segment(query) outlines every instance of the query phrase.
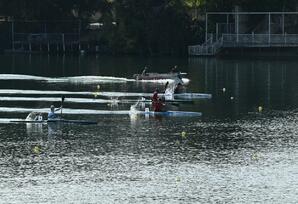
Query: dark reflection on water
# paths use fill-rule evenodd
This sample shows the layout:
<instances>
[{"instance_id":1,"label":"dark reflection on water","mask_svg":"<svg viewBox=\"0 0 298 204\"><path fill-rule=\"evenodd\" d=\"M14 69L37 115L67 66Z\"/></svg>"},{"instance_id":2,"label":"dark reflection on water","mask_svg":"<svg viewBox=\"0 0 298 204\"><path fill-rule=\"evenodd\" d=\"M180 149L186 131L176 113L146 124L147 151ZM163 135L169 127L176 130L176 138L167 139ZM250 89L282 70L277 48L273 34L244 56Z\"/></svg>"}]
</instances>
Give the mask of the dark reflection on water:
<instances>
[{"instance_id":1,"label":"dark reflection on water","mask_svg":"<svg viewBox=\"0 0 298 204\"><path fill-rule=\"evenodd\" d=\"M112 116L66 116L76 119L98 120L100 124L91 126L69 125L13 124L0 124L0 203L255 203L297 203L297 167L298 163L297 140L296 85L295 62L279 61L221 60L209 59L175 59L169 60L121 59L117 62L99 58L81 57L79 66L73 58L66 57L64 70L69 70L72 63L84 72L72 72L42 72L42 76L69 76L74 73L78 75L114 75L110 66L119 71L117 77L130 76L141 66L151 61L157 64L165 70L173 64L179 64L182 70L189 73L190 78L189 91L213 93L213 100L196 101L194 104L182 105L180 109L200 111L204 113L202 118L147 118L143 116L135 117L126 115ZM126 83L120 86L105 83L104 88L108 91L142 91L151 89L156 85L143 84L136 88L134 83ZM16 61L14 70L21 70L23 74L33 74L37 69L37 62L47 63L46 58L38 61L38 56L32 56L28 70L23 71ZM41 90L56 89L76 90L76 85L64 86L38 83L34 87ZM1 106L32 106L47 107L47 103L29 104L1 102ZM24 81L13 83L16 88L33 89ZM2 112L1 117L24 117L26 114L12 113L6 115ZM82 90L96 89L95 85L79 85ZM1 85L8 87L12 81L1 81ZM92 107L98 109L109 109L109 106ZM81 104L79 108L88 108L89 104ZM124 71L119 67L133 67ZM261 114L257 111L259 106L263 107ZM19 71L10 71L19 75ZM27 62L23 55L21 60ZM56 67L62 66L60 61Z\"/></svg>"}]
</instances>

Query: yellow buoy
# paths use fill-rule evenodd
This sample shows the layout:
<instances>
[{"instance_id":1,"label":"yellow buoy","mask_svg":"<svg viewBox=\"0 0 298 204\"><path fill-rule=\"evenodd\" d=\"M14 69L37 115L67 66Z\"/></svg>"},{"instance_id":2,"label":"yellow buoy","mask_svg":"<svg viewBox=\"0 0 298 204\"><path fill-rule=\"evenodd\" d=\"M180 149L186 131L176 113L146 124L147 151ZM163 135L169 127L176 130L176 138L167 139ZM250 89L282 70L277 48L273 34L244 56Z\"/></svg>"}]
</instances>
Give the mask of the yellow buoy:
<instances>
[{"instance_id":1,"label":"yellow buoy","mask_svg":"<svg viewBox=\"0 0 298 204\"><path fill-rule=\"evenodd\" d=\"M226 92L226 88L223 88L222 91L225 92Z\"/></svg>"},{"instance_id":2,"label":"yellow buoy","mask_svg":"<svg viewBox=\"0 0 298 204\"><path fill-rule=\"evenodd\" d=\"M36 145L33 149L33 151L35 154L39 154L40 152L40 148L37 146Z\"/></svg>"},{"instance_id":3,"label":"yellow buoy","mask_svg":"<svg viewBox=\"0 0 298 204\"><path fill-rule=\"evenodd\" d=\"M258 112L262 112L263 111L263 107L261 106L258 107Z\"/></svg>"},{"instance_id":4,"label":"yellow buoy","mask_svg":"<svg viewBox=\"0 0 298 204\"><path fill-rule=\"evenodd\" d=\"M95 98L100 94L98 92L94 92L93 94Z\"/></svg>"},{"instance_id":5,"label":"yellow buoy","mask_svg":"<svg viewBox=\"0 0 298 204\"><path fill-rule=\"evenodd\" d=\"M186 138L186 132L184 130L181 134L182 139L183 138Z\"/></svg>"}]
</instances>

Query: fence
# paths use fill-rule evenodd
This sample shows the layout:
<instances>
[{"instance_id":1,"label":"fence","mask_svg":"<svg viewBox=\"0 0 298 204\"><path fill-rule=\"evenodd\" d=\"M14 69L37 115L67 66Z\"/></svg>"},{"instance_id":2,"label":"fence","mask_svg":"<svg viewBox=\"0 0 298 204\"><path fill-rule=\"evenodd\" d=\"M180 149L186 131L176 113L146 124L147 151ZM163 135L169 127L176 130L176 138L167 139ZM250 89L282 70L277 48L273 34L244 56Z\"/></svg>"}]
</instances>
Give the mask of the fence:
<instances>
[{"instance_id":1,"label":"fence","mask_svg":"<svg viewBox=\"0 0 298 204\"><path fill-rule=\"evenodd\" d=\"M297 47L298 45L298 34L269 34L271 35L265 34L257 34L251 33L253 34L224 34L222 35L223 39L223 43L222 46L225 47Z\"/></svg>"}]
</instances>

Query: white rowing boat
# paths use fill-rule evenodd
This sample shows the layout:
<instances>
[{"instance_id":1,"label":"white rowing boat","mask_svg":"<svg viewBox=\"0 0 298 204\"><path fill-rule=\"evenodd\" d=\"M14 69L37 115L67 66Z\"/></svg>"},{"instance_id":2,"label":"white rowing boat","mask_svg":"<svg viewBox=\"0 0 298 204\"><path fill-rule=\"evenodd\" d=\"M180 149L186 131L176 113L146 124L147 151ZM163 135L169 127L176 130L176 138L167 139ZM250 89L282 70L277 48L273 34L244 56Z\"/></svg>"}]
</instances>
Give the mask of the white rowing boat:
<instances>
[{"instance_id":1,"label":"white rowing boat","mask_svg":"<svg viewBox=\"0 0 298 204\"><path fill-rule=\"evenodd\" d=\"M74 109L64 108L63 111L63 115L79 115L77 114L84 115L135 115L148 115L175 116L173 117L180 116L200 116L203 114L200 112L177 111L153 112L155 111L141 111L135 110L137 111L125 110L119 110L115 111L111 110L101 110L81 109ZM48 112L48 108L39 109L25 108L18 108L0 107L0 112L11 113L32 113L30 112L45 114ZM49 122L47 121L43 120L40 122L32 122L34 123L38 123ZM19 121L24 121L22 120L14 120L16 119L12 120L16 122ZM67 122L65 119L64 121L59 121L61 122ZM71 119L70 122L74 122Z\"/></svg>"},{"instance_id":2,"label":"white rowing boat","mask_svg":"<svg viewBox=\"0 0 298 204\"><path fill-rule=\"evenodd\" d=\"M151 99L146 99L144 98L140 100L134 99L107 99L87 98L77 98L69 97L65 99L64 103L76 103L97 104L107 104L105 103L122 104L135 103L139 101L143 103L151 103ZM22 102L34 102L32 101L41 102L55 102L59 101L62 97L26 97L28 96L23 97L13 96L14 97L8 96L0 96L0 101L5 101L13 102L11 101L17 102L21 101ZM172 100L167 100L164 102L171 103L193 103L193 100L183 99L174 99Z\"/></svg>"},{"instance_id":3,"label":"white rowing boat","mask_svg":"<svg viewBox=\"0 0 298 204\"><path fill-rule=\"evenodd\" d=\"M76 120L58 119L53 119L49 120L11 120L8 122L15 123L20 123L41 124L54 124L58 123L69 124L88 125L96 125L97 123L96 121L80 120Z\"/></svg>"},{"instance_id":4,"label":"white rowing boat","mask_svg":"<svg viewBox=\"0 0 298 204\"><path fill-rule=\"evenodd\" d=\"M7 89L0 89L0 94L5 95L3 94L9 95L13 95L11 94L18 95L62 95L71 96L69 95L76 96L91 96L116 97L151 97L153 93L143 93L123 92L79 92L65 91L61 91L43 90L45 91L39 90L27 90ZM177 94L172 94L173 98L188 99L208 99L212 98L212 94L196 93L181 93ZM158 95L162 96L165 94L160 94Z\"/></svg>"},{"instance_id":5,"label":"white rowing boat","mask_svg":"<svg viewBox=\"0 0 298 204\"><path fill-rule=\"evenodd\" d=\"M159 116L177 117L198 117L202 116L202 113L200 112L196 112L180 111L165 111L161 112L147 111L135 111L130 113L132 115L134 114L139 115L137 114L142 115Z\"/></svg>"},{"instance_id":6,"label":"white rowing boat","mask_svg":"<svg viewBox=\"0 0 298 204\"><path fill-rule=\"evenodd\" d=\"M152 73L138 74L134 74L133 77L134 78L137 80L149 80L166 79L171 79L179 77L177 76L183 77L181 76L186 76L187 74L188 73L175 72L173 73Z\"/></svg>"}]
</instances>

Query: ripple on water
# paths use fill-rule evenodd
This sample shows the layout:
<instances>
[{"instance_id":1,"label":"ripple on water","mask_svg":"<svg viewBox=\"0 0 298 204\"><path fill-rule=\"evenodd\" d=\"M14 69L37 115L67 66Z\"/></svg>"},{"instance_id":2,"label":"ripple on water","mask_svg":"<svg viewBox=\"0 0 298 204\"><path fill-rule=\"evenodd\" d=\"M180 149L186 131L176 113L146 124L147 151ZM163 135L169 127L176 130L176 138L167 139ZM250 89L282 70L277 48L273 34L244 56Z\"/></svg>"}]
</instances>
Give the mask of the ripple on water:
<instances>
[{"instance_id":1,"label":"ripple on water","mask_svg":"<svg viewBox=\"0 0 298 204\"><path fill-rule=\"evenodd\" d=\"M62 203L114 203L148 202L159 203L217 203L251 203L255 202L268 203L292 203L298 200L297 195L297 174L298 170L297 131L296 125L298 120L296 114L287 112L283 115L271 113L254 116L248 116L241 119L221 121L217 120L184 119L148 120L142 118L132 123L128 117L117 118L117 126L111 118L103 118L99 126L85 127L64 126L56 135L48 135L47 126L43 127L41 132L28 132L25 125L0 125L0 186L1 202L6 203Z\"/></svg>"}]
</instances>

